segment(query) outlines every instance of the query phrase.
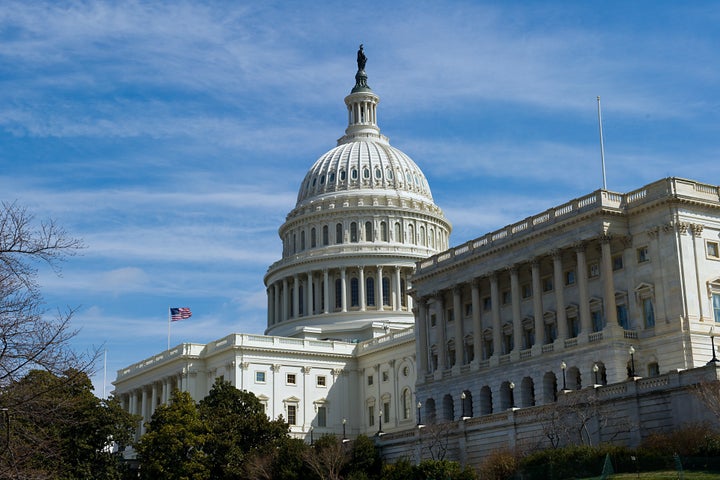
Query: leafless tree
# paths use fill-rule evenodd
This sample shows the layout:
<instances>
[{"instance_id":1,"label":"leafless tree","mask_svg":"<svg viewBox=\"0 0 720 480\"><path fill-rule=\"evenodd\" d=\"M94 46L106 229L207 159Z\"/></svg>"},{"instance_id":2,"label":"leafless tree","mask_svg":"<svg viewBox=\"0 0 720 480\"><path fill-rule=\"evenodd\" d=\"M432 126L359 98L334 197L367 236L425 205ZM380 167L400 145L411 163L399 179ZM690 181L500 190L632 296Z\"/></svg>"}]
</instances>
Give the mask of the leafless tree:
<instances>
[{"instance_id":1,"label":"leafless tree","mask_svg":"<svg viewBox=\"0 0 720 480\"><path fill-rule=\"evenodd\" d=\"M420 437L423 449L427 450L432 460L444 460L448 452L451 434L455 431L457 425L453 422L445 422L441 423L429 423L422 428L420 432Z\"/></svg>"},{"instance_id":2,"label":"leafless tree","mask_svg":"<svg viewBox=\"0 0 720 480\"><path fill-rule=\"evenodd\" d=\"M327 435L323 437L311 448L304 455L305 462L313 473L323 480L340 480L343 467L348 463L348 454L342 442L335 437Z\"/></svg>"},{"instance_id":3,"label":"leafless tree","mask_svg":"<svg viewBox=\"0 0 720 480\"><path fill-rule=\"evenodd\" d=\"M698 383L694 388L693 394L702 402L709 412L713 414L717 420L720 420L720 380L715 380L711 381L706 381Z\"/></svg>"},{"instance_id":4,"label":"leafless tree","mask_svg":"<svg viewBox=\"0 0 720 480\"><path fill-rule=\"evenodd\" d=\"M31 369L41 369L57 374L73 369L85 372L96 358L96 354L78 354L69 347L69 342L77 332L69 325L74 310L58 311L52 316L45 308L37 281L38 267L44 263L59 274L61 263L83 247L79 240L68 235L66 231L52 220L39 222L25 209L14 203L1 203L0 208L0 389L22 377Z\"/></svg>"},{"instance_id":5,"label":"leafless tree","mask_svg":"<svg viewBox=\"0 0 720 480\"><path fill-rule=\"evenodd\" d=\"M621 434L632 431L637 425L625 418L617 419L610 404L602 401L597 395L595 389L585 389L560 395L556 403L547 406L539 411L538 419L542 426L543 434L553 449L571 443L577 443L590 446L605 432L607 439L611 439Z\"/></svg>"}]
</instances>

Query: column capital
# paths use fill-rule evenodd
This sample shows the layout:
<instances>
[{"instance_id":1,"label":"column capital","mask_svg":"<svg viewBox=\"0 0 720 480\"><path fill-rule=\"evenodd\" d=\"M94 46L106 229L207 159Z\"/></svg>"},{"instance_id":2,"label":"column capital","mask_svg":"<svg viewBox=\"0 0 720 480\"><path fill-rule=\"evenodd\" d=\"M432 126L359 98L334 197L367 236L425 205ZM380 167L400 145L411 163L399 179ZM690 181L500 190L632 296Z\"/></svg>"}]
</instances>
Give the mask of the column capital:
<instances>
[{"instance_id":1,"label":"column capital","mask_svg":"<svg viewBox=\"0 0 720 480\"><path fill-rule=\"evenodd\" d=\"M598 239L602 245L603 244L610 243L610 242L612 239L613 238L611 234L605 233L601 233L598 237Z\"/></svg>"},{"instance_id":2,"label":"column capital","mask_svg":"<svg viewBox=\"0 0 720 480\"><path fill-rule=\"evenodd\" d=\"M582 240L580 241L574 242L572 246L577 253L584 253L587 245L586 241Z\"/></svg>"},{"instance_id":3,"label":"column capital","mask_svg":"<svg viewBox=\"0 0 720 480\"><path fill-rule=\"evenodd\" d=\"M549 252L553 259L556 260L561 260L562 258L562 250L558 248L554 248L556 249L551 249Z\"/></svg>"},{"instance_id":4,"label":"column capital","mask_svg":"<svg viewBox=\"0 0 720 480\"><path fill-rule=\"evenodd\" d=\"M479 277L474 277L471 282L471 285L474 287L479 287L481 282L481 278Z\"/></svg>"}]
</instances>

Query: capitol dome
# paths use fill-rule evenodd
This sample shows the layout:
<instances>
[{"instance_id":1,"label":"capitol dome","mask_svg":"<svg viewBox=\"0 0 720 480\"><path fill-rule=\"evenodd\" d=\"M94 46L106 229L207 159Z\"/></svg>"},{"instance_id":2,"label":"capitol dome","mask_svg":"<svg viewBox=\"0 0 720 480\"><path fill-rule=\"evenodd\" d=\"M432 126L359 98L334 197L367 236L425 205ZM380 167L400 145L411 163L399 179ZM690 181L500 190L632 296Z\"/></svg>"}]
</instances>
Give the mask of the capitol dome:
<instances>
[{"instance_id":1,"label":"capitol dome","mask_svg":"<svg viewBox=\"0 0 720 480\"><path fill-rule=\"evenodd\" d=\"M355 86L345 99L348 115L348 126L335 147L320 157L311 167L300 185L296 204L279 230L283 245L282 259L270 266L265 277L268 296L268 335L353 341L366 339L413 325L412 300L408 293L415 263L448 248L451 226L433 200L428 181L418 166L408 155L390 145L388 138L380 133L377 121L378 97L367 84L364 51L360 48Z\"/></svg>"}]
</instances>

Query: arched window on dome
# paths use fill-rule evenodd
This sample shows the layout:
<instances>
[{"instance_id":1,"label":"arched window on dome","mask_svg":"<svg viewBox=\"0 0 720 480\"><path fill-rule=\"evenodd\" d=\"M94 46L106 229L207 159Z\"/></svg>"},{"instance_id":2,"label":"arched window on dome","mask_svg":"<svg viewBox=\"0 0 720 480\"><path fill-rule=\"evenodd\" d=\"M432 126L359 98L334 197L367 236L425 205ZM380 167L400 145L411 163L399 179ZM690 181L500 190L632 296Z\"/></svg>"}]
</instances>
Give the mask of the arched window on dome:
<instances>
[{"instance_id":1,"label":"arched window on dome","mask_svg":"<svg viewBox=\"0 0 720 480\"><path fill-rule=\"evenodd\" d=\"M368 242L372 242L373 240L373 233L372 222L369 221L365 223L365 241Z\"/></svg>"},{"instance_id":2,"label":"arched window on dome","mask_svg":"<svg viewBox=\"0 0 720 480\"><path fill-rule=\"evenodd\" d=\"M342 307L342 283L341 279L336 279L335 282L335 308L337 309L341 309Z\"/></svg>"},{"instance_id":3,"label":"arched window on dome","mask_svg":"<svg viewBox=\"0 0 720 480\"><path fill-rule=\"evenodd\" d=\"M428 238L429 236L429 247L431 248L435 248L435 233L434 229L430 228Z\"/></svg>"},{"instance_id":4,"label":"arched window on dome","mask_svg":"<svg viewBox=\"0 0 720 480\"><path fill-rule=\"evenodd\" d=\"M369 168L365 167L363 170L363 178L365 179L369 179L370 177L370 172Z\"/></svg>"},{"instance_id":5,"label":"arched window on dome","mask_svg":"<svg viewBox=\"0 0 720 480\"><path fill-rule=\"evenodd\" d=\"M392 305L391 304L390 289L390 279L387 277L383 277L382 280L383 305L388 306Z\"/></svg>"},{"instance_id":6,"label":"arched window on dome","mask_svg":"<svg viewBox=\"0 0 720 480\"><path fill-rule=\"evenodd\" d=\"M399 243L403 243L402 228L400 222L396 222L394 226L394 241Z\"/></svg>"},{"instance_id":7,"label":"arched window on dome","mask_svg":"<svg viewBox=\"0 0 720 480\"><path fill-rule=\"evenodd\" d=\"M353 221L350 225L350 242L353 243L357 243L358 241L358 232L357 223Z\"/></svg>"},{"instance_id":8,"label":"arched window on dome","mask_svg":"<svg viewBox=\"0 0 720 480\"><path fill-rule=\"evenodd\" d=\"M322 231L322 242L323 246L327 246L329 243L329 229L327 225L324 225Z\"/></svg>"},{"instance_id":9,"label":"arched window on dome","mask_svg":"<svg viewBox=\"0 0 720 480\"><path fill-rule=\"evenodd\" d=\"M378 181L379 180L382 178L382 172L380 168L376 168L375 171L375 177Z\"/></svg>"},{"instance_id":10,"label":"arched window on dome","mask_svg":"<svg viewBox=\"0 0 720 480\"><path fill-rule=\"evenodd\" d=\"M341 170L340 173L340 181L343 182L346 180L346 172L345 170Z\"/></svg>"},{"instance_id":11,"label":"arched window on dome","mask_svg":"<svg viewBox=\"0 0 720 480\"><path fill-rule=\"evenodd\" d=\"M367 277L365 282L366 284L366 306L375 306L375 283L373 277Z\"/></svg>"},{"instance_id":12,"label":"arched window on dome","mask_svg":"<svg viewBox=\"0 0 720 480\"><path fill-rule=\"evenodd\" d=\"M411 223L409 226L408 224L408 239L410 244L416 244L416 240L415 236L414 227Z\"/></svg>"},{"instance_id":13,"label":"arched window on dome","mask_svg":"<svg viewBox=\"0 0 720 480\"><path fill-rule=\"evenodd\" d=\"M316 229L314 226L311 230L311 248L315 248L317 245L316 233Z\"/></svg>"},{"instance_id":14,"label":"arched window on dome","mask_svg":"<svg viewBox=\"0 0 720 480\"><path fill-rule=\"evenodd\" d=\"M425 228L424 226L420 226L419 232L420 238L420 245L423 246L427 246L427 243L425 233Z\"/></svg>"},{"instance_id":15,"label":"arched window on dome","mask_svg":"<svg viewBox=\"0 0 720 480\"><path fill-rule=\"evenodd\" d=\"M358 170L354 168L351 171L351 180L357 180L358 178Z\"/></svg>"},{"instance_id":16,"label":"arched window on dome","mask_svg":"<svg viewBox=\"0 0 720 480\"><path fill-rule=\"evenodd\" d=\"M301 231L300 238L301 236L301 251L305 250L306 246L305 231Z\"/></svg>"},{"instance_id":17,"label":"arched window on dome","mask_svg":"<svg viewBox=\"0 0 720 480\"><path fill-rule=\"evenodd\" d=\"M336 226L335 239L335 243L338 244L342 244L343 242L343 231L342 224L337 222Z\"/></svg>"},{"instance_id":18,"label":"arched window on dome","mask_svg":"<svg viewBox=\"0 0 720 480\"><path fill-rule=\"evenodd\" d=\"M351 307L359 307L359 282L358 278L354 277L350 281L351 293Z\"/></svg>"},{"instance_id":19,"label":"arched window on dome","mask_svg":"<svg viewBox=\"0 0 720 480\"><path fill-rule=\"evenodd\" d=\"M297 252L297 236L294 232L293 235L292 248L292 252L293 254Z\"/></svg>"},{"instance_id":20,"label":"arched window on dome","mask_svg":"<svg viewBox=\"0 0 720 480\"><path fill-rule=\"evenodd\" d=\"M382 221L380 225L381 233L381 240L387 242L388 240L388 231L386 222Z\"/></svg>"},{"instance_id":21,"label":"arched window on dome","mask_svg":"<svg viewBox=\"0 0 720 480\"><path fill-rule=\"evenodd\" d=\"M335 172L333 171L334 172L330 172L328 176L328 182L329 184L333 184L335 181Z\"/></svg>"},{"instance_id":22,"label":"arched window on dome","mask_svg":"<svg viewBox=\"0 0 720 480\"><path fill-rule=\"evenodd\" d=\"M391 168L387 168L386 173L387 180L393 180L393 172Z\"/></svg>"},{"instance_id":23,"label":"arched window on dome","mask_svg":"<svg viewBox=\"0 0 720 480\"><path fill-rule=\"evenodd\" d=\"M299 285L298 294L298 305L299 303L298 310L298 317L303 316L305 311L304 304L305 295L304 294L304 287L301 283L301 285Z\"/></svg>"}]
</instances>

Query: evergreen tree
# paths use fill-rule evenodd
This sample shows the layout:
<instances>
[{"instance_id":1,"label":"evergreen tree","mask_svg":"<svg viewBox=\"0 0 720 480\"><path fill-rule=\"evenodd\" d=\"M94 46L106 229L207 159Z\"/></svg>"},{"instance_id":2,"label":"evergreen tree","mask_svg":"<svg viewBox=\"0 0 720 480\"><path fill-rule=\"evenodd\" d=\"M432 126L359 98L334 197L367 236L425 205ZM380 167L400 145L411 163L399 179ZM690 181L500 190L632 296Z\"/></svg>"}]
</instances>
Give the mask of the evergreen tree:
<instances>
[{"instance_id":1,"label":"evergreen tree","mask_svg":"<svg viewBox=\"0 0 720 480\"><path fill-rule=\"evenodd\" d=\"M208 456L204 450L208 437L208 431L190 394L186 392L174 391L168 404L158 406L147 425L147 429L137 446L141 477L150 480L165 478L179 480L204 480L218 477L211 477Z\"/></svg>"},{"instance_id":2,"label":"evergreen tree","mask_svg":"<svg viewBox=\"0 0 720 480\"><path fill-rule=\"evenodd\" d=\"M130 443L134 430L136 419L122 409L116 399L102 400L94 396L92 384L85 373L71 370L62 375L55 375L46 371L32 370L18 382L3 389L3 400L8 407L5 428L11 427L3 433L3 446L0 467L0 478L51 478L80 480L102 478L111 480L122 478L124 467L117 446L121 448Z\"/></svg>"},{"instance_id":3,"label":"evergreen tree","mask_svg":"<svg viewBox=\"0 0 720 480\"><path fill-rule=\"evenodd\" d=\"M251 453L268 449L274 449L280 440L288 436L288 425L281 419L271 420L267 417L263 405L254 394L234 387L230 382L217 379L209 393L199 404L199 414L209 433L204 450L209 459L211 478L219 480L241 478L244 470L244 463Z\"/></svg>"}]
</instances>

